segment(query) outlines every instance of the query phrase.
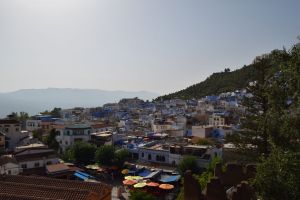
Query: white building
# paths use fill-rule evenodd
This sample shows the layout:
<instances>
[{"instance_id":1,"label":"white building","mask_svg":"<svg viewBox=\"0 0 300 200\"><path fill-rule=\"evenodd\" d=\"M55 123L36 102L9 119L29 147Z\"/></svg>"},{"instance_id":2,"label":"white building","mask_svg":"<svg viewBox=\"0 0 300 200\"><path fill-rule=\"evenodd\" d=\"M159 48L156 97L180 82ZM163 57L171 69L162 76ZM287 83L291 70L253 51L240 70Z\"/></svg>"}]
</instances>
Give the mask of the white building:
<instances>
[{"instance_id":1,"label":"white building","mask_svg":"<svg viewBox=\"0 0 300 200\"><path fill-rule=\"evenodd\" d=\"M212 114L209 118L209 125L214 126L224 126L225 124L225 118L221 116L213 114L213 116Z\"/></svg>"},{"instance_id":2,"label":"white building","mask_svg":"<svg viewBox=\"0 0 300 200\"><path fill-rule=\"evenodd\" d=\"M222 158L222 148L217 148L212 146L206 145L169 145L161 144L157 142L150 142L145 144L141 145L137 148L139 160L140 162L144 162L162 164L170 164L174 166L177 166L185 155L194 155L197 159L197 163L199 167L204 168L208 167L213 158L217 156Z\"/></svg>"},{"instance_id":3,"label":"white building","mask_svg":"<svg viewBox=\"0 0 300 200\"><path fill-rule=\"evenodd\" d=\"M1 175L5 174L12 175L17 175L21 173L22 172L22 168L20 168L15 158L10 155L4 155L0 157L0 173Z\"/></svg>"},{"instance_id":4,"label":"white building","mask_svg":"<svg viewBox=\"0 0 300 200\"><path fill-rule=\"evenodd\" d=\"M56 137L56 139L59 144L62 151L65 151L68 147L72 145L76 142L81 141L87 142L91 140L91 130L92 130L90 125L82 124L75 124L67 126L63 129L58 130L58 134Z\"/></svg>"},{"instance_id":5,"label":"white building","mask_svg":"<svg viewBox=\"0 0 300 200\"><path fill-rule=\"evenodd\" d=\"M203 138L207 138L211 136L211 132L213 131L213 126L192 126L192 136Z\"/></svg>"},{"instance_id":6,"label":"white building","mask_svg":"<svg viewBox=\"0 0 300 200\"><path fill-rule=\"evenodd\" d=\"M210 103L208 103L204 101L199 101L197 106L196 109L197 111L201 113L212 112L214 111L214 106Z\"/></svg>"},{"instance_id":7,"label":"white building","mask_svg":"<svg viewBox=\"0 0 300 200\"><path fill-rule=\"evenodd\" d=\"M1 119L0 122L0 131L5 134L7 145L5 145L5 148L12 151L17 146L23 144L23 141L27 138L29 138L29 132L23 131L22 133L21 128L21 126L19 121L11 119Z\"/></svg>"},{"instance_id":8,"label":"white building","mask_svg":"<svg viewBox=\"0 0 300 200\"><path fill-rule=\"evenodd\" d=\"M173 127L175 124L171 122L154 122L152 125L152 130L156 133L161 133L165 132L169 130L173 130Z\"/></svg>"},{"instance_id":9,"label":"white building","mask_svg":"<svg viewBox=\"0 0 300 200\"><path fill-rule=\"evenodd\" d=\"M168 164L169 162L169 147L161 144L158 144L154 142L151 142L144 145L145 146L140 146L139 149L139 159L141 162L158 163L163 163Z\"/></svg>"},{"instance_id":10,"label":"white building","mask_svg":"<svg viewBox=\"0 0 300 200\"><path fill-rule=\"evenodd\" d=\"M23 172L26 172L26 170L41 168L43 168L47 165L52 164L57 164L59 161L58 155L56 153L53 149L49 149L47 146L42 144L36 143L37 144L32 144L25 146L20 146L16 148L16 152L14 153L14 157L18 163L19 167L22 168Z\"/></svg>"},{"instance_id":11,"label":"white building","mask_svg":"<svg viewBox=\"0 0 300 200\"><path fill-rule=\"evenodd\" d=\"M217 148L212 146L204 145L188 145L184 146L178 145L172 145L170 146L169 163L175 166L177 166L182 158L186 155L192 155L196 157L197 159L198 166L202 168L206 168L212 160L214 157L218 156L222 158L222 148Z\"/></svg>"},{"instance_id":12,"label":"white building","mask_svg":"<svg viewBox=\"0 0 300 200\"><path fill-rule=\"evenodd\" d=\"M42 128L41 125L41 120L35 120L29 119L31 120L26 120L26 130L28 131L32 131L37 130Z\"/></svg>"}]
</instances>

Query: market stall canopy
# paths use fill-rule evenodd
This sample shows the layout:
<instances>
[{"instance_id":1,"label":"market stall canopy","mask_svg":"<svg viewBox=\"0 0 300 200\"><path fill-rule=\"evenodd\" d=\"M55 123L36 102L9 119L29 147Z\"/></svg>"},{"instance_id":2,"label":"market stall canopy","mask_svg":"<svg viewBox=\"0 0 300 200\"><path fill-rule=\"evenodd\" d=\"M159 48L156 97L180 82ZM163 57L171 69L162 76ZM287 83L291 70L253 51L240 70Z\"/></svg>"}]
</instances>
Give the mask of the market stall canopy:
<instances>
[{"instance_id":1,"label":"market stall canopy","mask_svg":"<svg viewBox=\"0 0 300 200\"><path fill-rule=\"evenodd\" d=\"M147 186L154 187L158 187L159 185L159 183L151 182L147 183Z\"/></svg>"},{"instance_id":2,"label":"market stall canopy","mask_svg":"<svg viewBox=\"0 0 300 200\"><path fill-rule=\"evenodd\" d=\"M141 188L146 186L147 184L144 182L140 183L138 183L134 185L134 188Z\"/></svg>"},{"instance_id":3,"label":"market stall canopy","mask_svg":"<svg viewBox=\"0 0 300 200\"><path fill-rule=\"evenodd\" d=\"M173 176L167 176L160 179L160 182L166 183L175 182L179 180L181 176L179 175L175 175Z\"/></svg>"},{"instance_id":4,"label":"market stall canopy","mask_svg":"<svg viewBox=\"0 0 300 200\"><path fill-rule=\"evenodd\" d=\"M124 180L123 183L125 185L133 185L137 183L137 181L133 180Z\"/></svg>"},{"instance_id":5,"label":"market stall canopy","mask_svg":"<svg viewBox=\"0 0 300 200\"><path fill-rule=\"evenodd\" d=\"M159 185L159 188L166 190L170 190L174 188L174 186L170 184L163 184Z\"/></svg>"},{"instance_id":6,"label":"market stall canopy","mask_svg":"<svg viewBox=\"0 0 300 200\"><path fill-rule=\"evenodd\" d=\"M149 174L148 176L144 177L144 179L150 179L154 178L158 176L162 173L162 170L157 170L159 171L155 171Z\"/></svg>"},{"instance_id":7,"label":"market stall canopy","mask_svg":"<svg viewBox=\"0 0 300 200\"><path fill-rule=\"evenodd\" d=\"M150 173L151 175L151 171L147 169L145 169L139 173L137 174L142 177L147 177Z\"/></svg>"},{"instance_id":8,"label":"market stall canopy","mask_svg":"<svg viewBox=\"0 0 300 200\"><path fill-rule=\"evenodd\" d=\"M127 176L123 179L130 180L139 180L143 179L143 177L137 176Z\"/></svg>"}]
</instances>

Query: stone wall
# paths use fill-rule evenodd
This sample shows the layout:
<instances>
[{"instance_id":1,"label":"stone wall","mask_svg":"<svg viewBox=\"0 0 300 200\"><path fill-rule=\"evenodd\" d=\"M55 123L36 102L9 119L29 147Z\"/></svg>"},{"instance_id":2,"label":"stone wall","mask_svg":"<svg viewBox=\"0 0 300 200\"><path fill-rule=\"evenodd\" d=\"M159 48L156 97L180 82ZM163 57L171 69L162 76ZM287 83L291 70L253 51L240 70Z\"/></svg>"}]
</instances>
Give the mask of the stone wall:
<instances>
[{"instance_id":1,"label":"stone wall","mask_svg":"<svg viewBox=\"0 0 300 200\"><path fill-rule=\"evenodd\" d=\"M253 178L255 175L256 169L255 165L249 165L245 166L245 169L242 165L234 164L228 164L226 171L222 172L222 165L218 164L215 169L215 177L211 179L204 191L203 191L197 179L193 177L191 172L189 171L186 172L184 178L184 199L187 200L251 200L256 199L254 190L247 181L249 178Z\"/></svg>"}]
</instances>

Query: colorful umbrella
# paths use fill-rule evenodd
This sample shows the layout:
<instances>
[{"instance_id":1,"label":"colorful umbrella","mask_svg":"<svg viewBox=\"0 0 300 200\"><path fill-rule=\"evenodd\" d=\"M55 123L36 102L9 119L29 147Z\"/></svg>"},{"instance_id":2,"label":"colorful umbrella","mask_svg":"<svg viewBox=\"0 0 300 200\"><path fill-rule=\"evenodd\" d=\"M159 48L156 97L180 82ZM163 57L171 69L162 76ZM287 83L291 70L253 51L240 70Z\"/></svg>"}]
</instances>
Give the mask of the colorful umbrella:
<instances>
[{"instance_id":1,"label":"colorful umbrella","mask_svg":"<svg viewBox=\"0 0 300 200\"><path fill-rule=\"evenodd\" d=\"M159 185L159 183L151 182L147 183L147 186L154 187L160 186Z\"/></svg>"},{"instance_id":2,"label":"colorful umbrella","mask_svg":"<svg viewBox=\"0 0 300 200\"><path fill-rule=\"evenodd\" d=\"M128 169L124 169L120 172L125 175L129 173L129 170Z\"/></svg>"},{"instance_id":3,"label":"colorful umbrella","mask_svg":"<svg viewBox=\"0 0 300 200\"><path fill-rule=\"evenodd\" d=\"M174 188L174 186L170 184L163 184L159 185L159 188L166 190L170 190Z\"/></svg>"},{"instance_id":4,"label":"colorful umbrella","mask_svg":"<svg viewBox=\"0 0 300 200\"><path fill-rule=\"evenodd\" d=\"M135 180L142 180L144 178L140 176L133 176L131 177Z\"/></svg>"},{"instance_id":5,"label":"colorful umbrella","mask_svg":"<svg viewBox=\"0 0 300 200\"><path fill-rule=\"evenodd\" d=\"M130 180L141 180L144 178L140 176L125 176L125 178L123 179Z\"/></svg>"},{"instance_id":6,"label":"colorful umbrella","mask_svg":"<svg viewBox=\"0 0 300 200\"><path fill-rule=\"evenodd\" d=\"M133 176L125 176L124 179L127 180L134 180Z\"/></svg>"},{"instance_id":7,"label":"colorful umbrella","mask_svg":"<svg viewBox=\"0 0 300 200\"><path fill-rule=\"evenodd\" d=\"M142 183L138 183L134 185L134 188L141 188L146 186L147 184L144 182L140 182Z\"/></svg>"},{"instance_id":8,"label":"colorful umbrella","mask_svg":"<svg viewBox=\"0 0 300 200\"><path fill-rule=\"evenodd\" d=\"M137 181L133 180L124 180L123 183L125 185L133 185L137 183Z\"/></svg>"}]
</instances>

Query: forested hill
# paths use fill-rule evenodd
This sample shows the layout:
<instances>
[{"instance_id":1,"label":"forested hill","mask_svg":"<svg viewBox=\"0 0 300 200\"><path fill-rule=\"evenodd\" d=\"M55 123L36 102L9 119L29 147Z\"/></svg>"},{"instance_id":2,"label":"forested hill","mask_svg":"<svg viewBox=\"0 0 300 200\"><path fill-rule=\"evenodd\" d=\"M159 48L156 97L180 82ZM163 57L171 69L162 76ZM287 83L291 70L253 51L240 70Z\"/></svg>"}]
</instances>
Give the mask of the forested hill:
<instances>
[{"instance_id":1,"label":"forested hill","mask_svg":"<svg viewBox=\"0 0 300 200\"><path fill-rule=\"evenodd\" d=\"M257 80L259 73L254 64L249 64L251 65L246 65L240 69L230 72L229 69L222 72L214 73L205 80L180 91L159 97L155 100L165 100L175 98L186 99L190 99L194 98L198 99L204 97L208 95L217 95L224 92L229 92L245 88L251 81ZM269 57L271 61L271 66L274 61L278 67L278 63L281 63L287 55L285 50L275 50L270 53L259 57L265 56Z\"/></svg>"},{"instance_id":2,"label":"forested hill","mask_svg":"<svg viewBox=\"0 0 300 200\"><path fill-rule=\"evenodd\" d=\"M251 64L240 69L230 72L222 72L214 73L205 80L201 82L188 87L188 88L181 90L177 92L162 96L157 98L157 100L163 99L164 100L175 98L185 99L200 98L209 95L215 95L219 94L223 92L236 91L234 90L245 88L251 81L255 80L256 74L256 70Z\"/></svg>"}]
</instances>

